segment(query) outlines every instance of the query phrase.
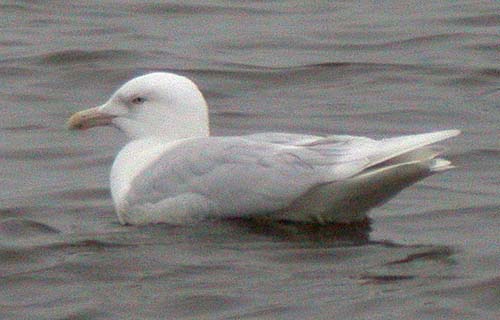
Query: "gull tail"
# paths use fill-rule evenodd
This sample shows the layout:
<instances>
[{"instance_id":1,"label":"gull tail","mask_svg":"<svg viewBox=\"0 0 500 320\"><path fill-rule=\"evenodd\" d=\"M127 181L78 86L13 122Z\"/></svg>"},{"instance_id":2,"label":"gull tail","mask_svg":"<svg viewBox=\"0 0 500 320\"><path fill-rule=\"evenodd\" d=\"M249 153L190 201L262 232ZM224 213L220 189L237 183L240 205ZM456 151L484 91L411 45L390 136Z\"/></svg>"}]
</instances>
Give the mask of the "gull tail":
<instances>
[{"instance_id":1,"label":"gull tail","mask_svg":"<svg viewBox=\"0 0 500 320\"><path fill-rule=\"evenodd\" d=\"M430 163L429 168L431 172L438 172L445 171L450 169L455 168L455 166L451 164L451 162L445 159L440 158L436 158Z\"/></svg>"}]
</instances>

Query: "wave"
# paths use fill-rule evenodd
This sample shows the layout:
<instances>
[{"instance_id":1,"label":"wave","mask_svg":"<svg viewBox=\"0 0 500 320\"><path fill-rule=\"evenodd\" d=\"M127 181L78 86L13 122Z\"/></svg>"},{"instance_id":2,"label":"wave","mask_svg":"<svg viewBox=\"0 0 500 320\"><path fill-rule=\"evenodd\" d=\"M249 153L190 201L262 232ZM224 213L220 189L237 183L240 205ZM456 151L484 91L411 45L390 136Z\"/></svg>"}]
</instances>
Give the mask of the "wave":
<instances>
[{"instance_id":1,"label":"wave","mask_svg":"<svg viewBox=\"0 0 500 320\"><path fill-rule=\"evenodd\" d=\"M135 51L129 50L81 50L76 49L72 50L66 50L49 53L36 58L36 62L41 64L58 65L81 63L87 63L95 61L116 61L116 59L122 60L127 59L134 59L138 57L138 55Z\"/></svg>"},{"instance_id":2,"label":"wave","mask_svg":"<svg viewBox=\"0 0 500 320\"><path fill-rule=\"evenodd\" d=\"M463 17L451 18L445 19L444 22L462 26L483 27L495 27L500 25L500 15L496 14L486 14L484 15L479 15L467 17Z\"/></svg>"},{"instance_id":3,"label":"wave","mask_svg":"<svg viewBox=\"0 0 500 320\"><path fill-rule=\"evenodd\" d=\"M60 233L60 230L46 224L32 220L21 218L8 218L0 220L0 238L5 236L14 237L22 237L27 235L34 236L32 235L49 234L55 234Z\"/></svg>"}]
</instances>

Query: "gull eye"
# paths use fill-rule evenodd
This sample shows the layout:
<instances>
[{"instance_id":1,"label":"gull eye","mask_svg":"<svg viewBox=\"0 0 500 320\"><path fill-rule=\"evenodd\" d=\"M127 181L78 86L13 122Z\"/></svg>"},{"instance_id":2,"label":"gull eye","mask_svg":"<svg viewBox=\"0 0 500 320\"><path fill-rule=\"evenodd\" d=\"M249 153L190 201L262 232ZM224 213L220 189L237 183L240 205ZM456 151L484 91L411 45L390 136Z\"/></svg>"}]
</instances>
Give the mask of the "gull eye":
<instances>
[{"instance_id":1,"label":"gull eye","mask_svg":"<svg viewBox=\"0 0 500 320\"><path fill-rule=\"evenodd\" d=\"M137 97L135 98L130 101L134 104L138 105L143 103L147 100L145 98L141 97Z\"/></svg>"}]
</instances>

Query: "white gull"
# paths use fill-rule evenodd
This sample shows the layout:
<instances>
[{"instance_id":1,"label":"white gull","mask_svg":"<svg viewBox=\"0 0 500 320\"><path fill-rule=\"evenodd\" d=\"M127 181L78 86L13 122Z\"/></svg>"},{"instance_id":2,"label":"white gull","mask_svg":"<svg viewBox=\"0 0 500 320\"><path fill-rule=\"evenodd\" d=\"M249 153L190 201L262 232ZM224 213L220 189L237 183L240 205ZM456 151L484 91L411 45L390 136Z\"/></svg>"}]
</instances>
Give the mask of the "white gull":
<instances>
[{"instance_id":1,"label":"white gull","mask_svg":"<svg viewBox=\"0 0 500 320\"><path fill-rule=\"evenodd\" d=\"M83 129L103 125L111 125L123 131L131 140L118 154L111 169L111 191L119 221L123 224L170 223L183 224L210 217L265 217L270 219L322 223L350 223L366 220L369 209L381 205L406 187L430 175L453 167L449 161L437 157L439 152L426 146L459 134L459 130L449 130L377 140L364 137L339 135L321 136L281 133L263 133L241 136L210 136L207 104L198 87L188 78L170 73L157 72L134 78L117 90L105 104L74 114L67 123L71 129Z\"/></svg>"}]
</instances>

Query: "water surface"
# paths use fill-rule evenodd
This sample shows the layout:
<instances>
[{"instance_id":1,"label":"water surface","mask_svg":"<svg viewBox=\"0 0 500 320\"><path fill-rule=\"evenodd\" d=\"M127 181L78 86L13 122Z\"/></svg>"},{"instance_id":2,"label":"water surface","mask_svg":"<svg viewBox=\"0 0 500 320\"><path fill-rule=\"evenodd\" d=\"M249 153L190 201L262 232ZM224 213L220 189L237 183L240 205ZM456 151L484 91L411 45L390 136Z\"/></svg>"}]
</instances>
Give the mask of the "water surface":
<instances>
[{"instance_id":1,"label":"water surface","mask_svg":"<svg viewBox=\"0 0 500 320\"><path fill-rule=\"evenodd\" d=\"M500 144L499 77L499 8L493 1L433 2L364 1L355 3L318 1L306 4L301 1L263 2L253 1L223 2L87 1L79 3L48 1L8 1L0 5L0 162L0 318L5 319L325 319L337 318L404 319L494 319L499 313ZM453 128L462 129L463 135L447 142L448 156L458 168L416 184L384 206L371 212L372 225L355 228L255 224L247 221L214 221L187 227L166 226L120 227L113 211L108 185L109 167L126 139L109 127L83 132L68 132L64 122L73 112L103 103L119 85L130 78L156 69L187 75L199 84L209 101L212 132L220 136L268 131L364 135L376 138Z\"/></svg>"}]
</instances>

